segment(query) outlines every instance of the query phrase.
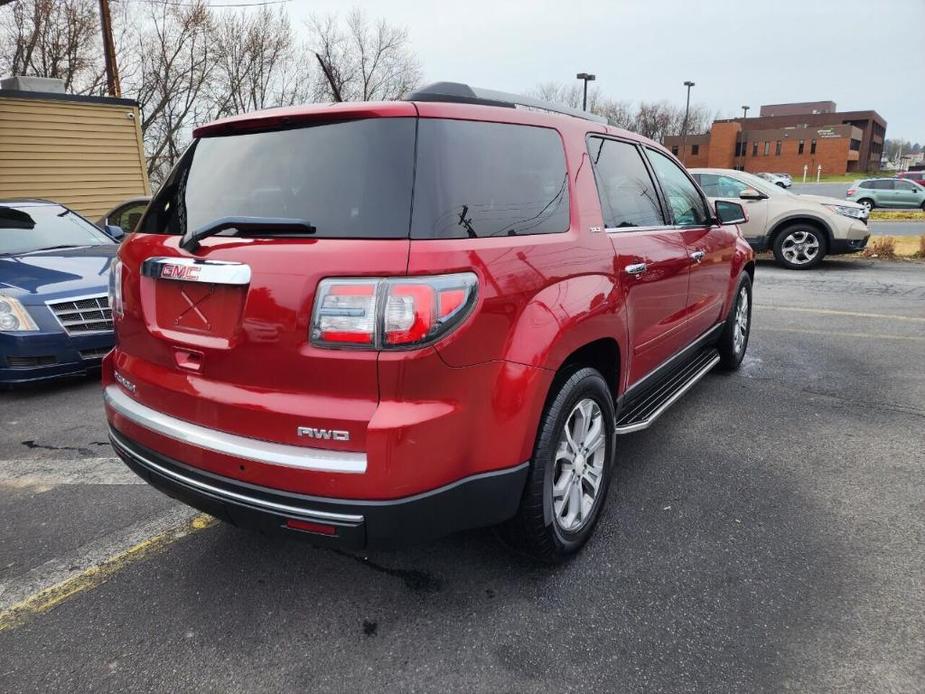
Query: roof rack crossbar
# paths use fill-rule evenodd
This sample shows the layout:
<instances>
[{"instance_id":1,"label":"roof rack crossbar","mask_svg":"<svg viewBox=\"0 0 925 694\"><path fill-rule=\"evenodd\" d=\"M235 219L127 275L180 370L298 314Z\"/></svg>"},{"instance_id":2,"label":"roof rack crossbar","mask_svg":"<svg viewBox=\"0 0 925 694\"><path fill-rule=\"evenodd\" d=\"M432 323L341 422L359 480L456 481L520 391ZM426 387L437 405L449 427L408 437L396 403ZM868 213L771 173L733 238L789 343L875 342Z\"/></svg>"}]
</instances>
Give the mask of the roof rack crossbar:
<instances>
[{"instance_id":1,"label":"roof rack crossbar","mask_svg":"<svg viewBox=\"0 0 925 694\"><path fill-rule=\"evenodd\" d=\"M514 108L520 107L570 116L604 124L608 123L607 119L592 113L522 95L481 88L475 88L462 83L450 82L437 82L416 90L404 98L408 101L418 101L466 103Z\"/></svg>"}]
</instances>

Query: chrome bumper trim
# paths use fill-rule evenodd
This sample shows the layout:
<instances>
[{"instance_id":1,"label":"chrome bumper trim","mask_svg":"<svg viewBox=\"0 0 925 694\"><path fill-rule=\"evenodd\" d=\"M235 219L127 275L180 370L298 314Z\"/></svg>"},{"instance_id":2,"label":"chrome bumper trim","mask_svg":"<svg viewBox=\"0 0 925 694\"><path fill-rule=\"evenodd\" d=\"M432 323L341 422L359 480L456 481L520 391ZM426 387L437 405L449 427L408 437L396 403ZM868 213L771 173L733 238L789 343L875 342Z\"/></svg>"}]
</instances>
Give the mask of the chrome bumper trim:
<instances>
[{"instance_id":1,"label":"chrome bumper trim","mask_svg":"<svg viewBox=\"0 0 925 694\"><path fill-rule=\"evenodd\" d=\"M314 471L358 474L366 472L367 460L365 453L336 451L274 443L227 433L208 428L175 418L152 409L134 400L117 385L113 383L104 389L104 400L114 411L140 426L172 439L194 446L234 457L261 463Z\"/></svg>"},{"instance_id":2,"label":"chrome bumper trim","mask_svg":"<svg viewBox=\"0 0 925 694\"><path fill-rule=\"evenodd\" d=\"M280 513L290 516L327 523L338 523L355 526L362 524L364 517L360 515L334 513L281 504L220 488L202 481L192 478L160 465L130 448L121 438L117 432L110 426L109 431L110 440L119 453L131 458L139 464L159 474L208 496L259 510Z\"/></svg>"}]
</instances>

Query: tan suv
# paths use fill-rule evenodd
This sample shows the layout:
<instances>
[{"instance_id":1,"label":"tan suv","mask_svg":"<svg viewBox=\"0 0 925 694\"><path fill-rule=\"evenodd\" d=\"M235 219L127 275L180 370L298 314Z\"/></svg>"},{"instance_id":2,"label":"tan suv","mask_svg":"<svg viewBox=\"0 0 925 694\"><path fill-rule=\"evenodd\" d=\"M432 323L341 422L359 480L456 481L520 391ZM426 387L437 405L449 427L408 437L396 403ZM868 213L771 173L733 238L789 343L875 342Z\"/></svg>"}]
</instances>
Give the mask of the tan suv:
<instances>
[{"instance_id":1,"label":"tan suv","mask_svg":"<svg viewBox=\"0 0 925 694\"><path fill-rule=\"evenodd\" d=\"M739 227L743 235L755 251L771 250L779 264L790 269L807 269L817 266L827 254L857 253L866 246L870 233L867 224L868 210L859 204L830 197L796 194L783 189L753 174L727 169L694 168L689 171L709 197L721 200L732 200L743 203L750 220Z\"/></svg>"}]
</instances>

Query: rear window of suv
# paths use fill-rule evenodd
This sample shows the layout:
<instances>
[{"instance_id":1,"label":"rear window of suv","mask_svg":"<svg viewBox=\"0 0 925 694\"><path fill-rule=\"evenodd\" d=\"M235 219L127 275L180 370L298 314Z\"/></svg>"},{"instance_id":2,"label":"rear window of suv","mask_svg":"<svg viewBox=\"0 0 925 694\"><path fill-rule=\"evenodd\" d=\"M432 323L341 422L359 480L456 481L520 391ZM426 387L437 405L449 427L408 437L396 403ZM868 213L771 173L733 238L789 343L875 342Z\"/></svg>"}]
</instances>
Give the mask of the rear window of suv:
<instances>
[{"instance_id":1,"label":"rear window of suv","mask_svg":"<svg viewBox=\"0 0 925 694\"><path fill-rule=\"evenodd\" d=\"M380 118L331 123L289 129L201 138L187 151L149 207L138 232L182 234L224 217L258 217L299 219L316 227L315 238L408 238L413 177L415 120L411 118Z\"/></svg>"},{"instance_id":2,"label":"rear window of suv","mask_svg":"<svg viewBox=\"0 0 925 694\"><path fill-rule=\"evenodd\" d=\"M554 129L506 124L437 119L379 118L314 125L289 129L201 138L190 147L153 201L137 230L144 233L183 234L225 217L254 217L302 220L315 228L312 238L462 238L562 232L569 228L568 180L562 140Z\"/></svg>"}]
</instances>

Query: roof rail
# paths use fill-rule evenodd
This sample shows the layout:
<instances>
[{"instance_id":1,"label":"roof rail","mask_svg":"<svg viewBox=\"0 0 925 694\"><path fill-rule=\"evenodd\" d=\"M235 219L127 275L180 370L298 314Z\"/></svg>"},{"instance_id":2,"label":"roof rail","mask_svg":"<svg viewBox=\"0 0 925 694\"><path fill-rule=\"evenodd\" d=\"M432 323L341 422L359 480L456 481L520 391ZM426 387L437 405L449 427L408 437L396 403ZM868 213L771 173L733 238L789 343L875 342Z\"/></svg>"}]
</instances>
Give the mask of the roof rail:
<instances>
[{"instance_id":1,"label":"roof rail","mask_svg":"<svg viewBox=\"0 0 925 694\"><path fill-rule=\"evenodd\" d=\"M474 88L466 84L454 82L436 82L416 90L408 95L405 100L414 101L464 103L511 108L523 108L566 115L604 124L609 123L606 118L584 111L557 104L547 102L527 96L480 88Z\"/></svg>"}]
</instances>

